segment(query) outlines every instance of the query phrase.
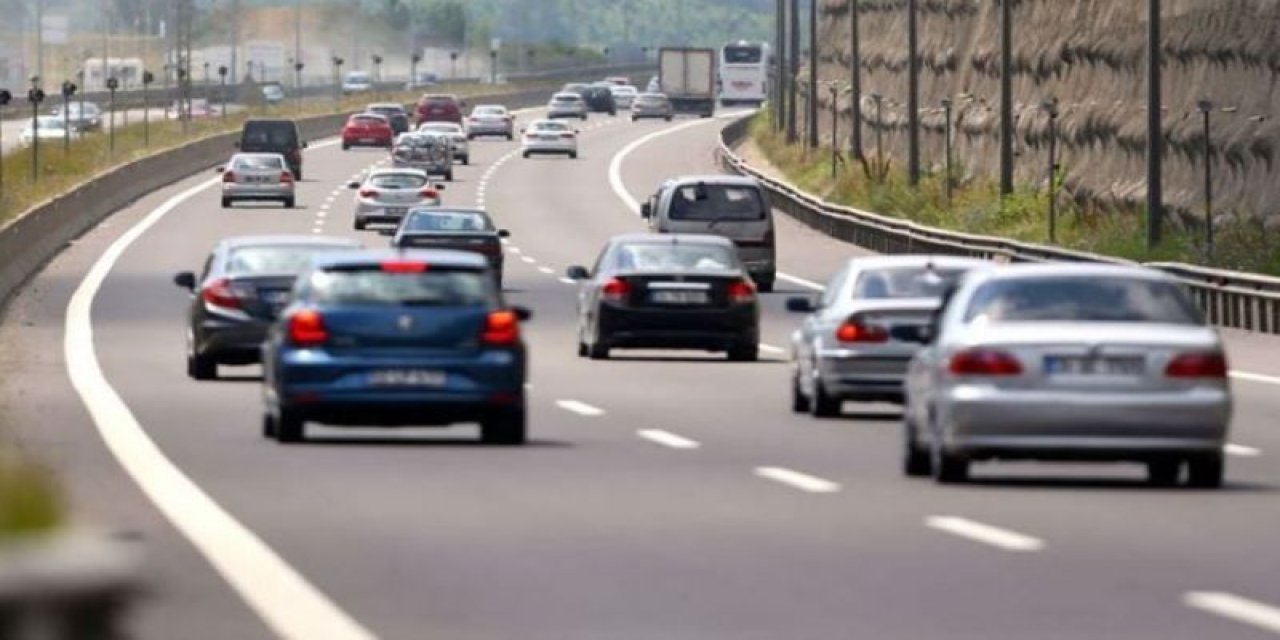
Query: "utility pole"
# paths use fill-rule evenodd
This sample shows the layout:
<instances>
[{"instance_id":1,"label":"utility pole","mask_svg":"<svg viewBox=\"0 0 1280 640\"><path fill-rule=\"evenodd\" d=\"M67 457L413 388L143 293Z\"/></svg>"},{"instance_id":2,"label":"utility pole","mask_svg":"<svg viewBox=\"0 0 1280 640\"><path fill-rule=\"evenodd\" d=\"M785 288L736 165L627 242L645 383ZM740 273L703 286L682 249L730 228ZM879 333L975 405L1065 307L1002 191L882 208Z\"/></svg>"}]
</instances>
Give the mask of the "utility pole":
<instances>
[{"instance_id":1,"label":"utility pole","mask_svg":"<svg viewBox=\"0 0 1280 640\"><path fill-rule=\"evenodd\" d=\"M44 0L36 0L35 12L36 30L36 58L37 60L36 75L41 78L45 78L44 57L44 43L43 22Z\"/></svg>"},{"instance_id":2,"label":"utility pole","mask_svg":"<svg viewBox=\"0 0 1280 640\"><path fill-rule=\"evenodd\" d=\"M908 14L908 94L907 99L908 121L908 181L911 186L919 185L921 172L920 167L919 76L918 33L918 0L908 0L907 6Z\"/></svg>"},{"instance_id":3,"label":"utility pole","mask_svg":"<svg viewBox=\"0 0 1280 640\"><path fill-rule=\"evenodd\" d=\"M1162 189L1162 156L1163 152L1161 62L1161 0L1148 0L1148 131L1147 202L1147 247L1149 251L1157 247L1162 239L1163 198Z\"/></svg>"},{"instance_id":4,"label":"utility pole","mask_svg":"<svg viewBox=\"0 0 1280 640\"><path fill-rule=\"evenodd\" d=\"M786 140L788 144L795 144L798 138L797 123L797 108L800 47L799 0L790 0L788 24L790 33L788 45L789 49L789 67L787 71L788 93Z\"/></svg>"},{"instance_id":5,"label":"utility pole","mask_svg":"<svg viewBox=\"0 0 1280 640\"><path fill-rule=\"evenodd\" d=\"M818 12L818 0L810 0L809 23L809 49L808 72L809 98L807 104L807 137L810 148L817 149L819 145L819 139L818 116L819 112L818 97L818 45L817 34Z\"/></svg>"},{"instance_id":6,"label":"utility pole","mask_svg":"<svg viewBox=\"0 0 1280 640\"><path fill-rule=\"evenodd\" d=\"M237 83L236 73L238 73L239 66L238 61L238 52L240 29L240 0L231 0L230 32L230 67L232 76L231 81L233 85ZM179 0L180 3L186 0Z\"/></svg>"},{"instance_id":7,"label":"utility pole","mask_svg":"<svg viewBox=\"0 0 1280 640\"><path fill-rule=\"evenodd\" d=\"M1014 189L1013 116L1012 81L1013 64L1012 37L1012 4L1014 0L1001 0L1001 24L1000 121L1000 193L1004 196L1012 194Z\"/></svg>"},{"instance_id":8,"label":"utility pole","mask_svg":"<svg viewBox=\"0 0 1280 640\"><path fill-rule=\"evenodd\" d=\"M775 27L775 47L774 84L773 88L774 98L772 106L774 114L774 130L780 132L784 129L786 121L786 97L789 85L787 81L786 16L786 0L776 0Z\"/></svg>"},{"instance_id":9,"label":"utility pole","mask_svg":"<svg viewBox=\"0 0 1280 640\"><path fill-rule=\"evenodd\" d=\"M863 159L862 118L861 106L862 102L860 40L860 11L859 0L848 0L848 9L850 16L850 58L850 78L852 127L850 141L851 157L855 159Z\"/></svg>"},{"instance_id":10,"label":"utility pole","mask_svg":"<svg viewBox=\"0 0 1280 640\"><path fill-rule=\"evenodd\" d=\"M294 23L294 48L295 80L296 86L295 91L300 97L302 88L302 71L304 64L302 53L302 0L295 0Z\"/></svg>"}]
</instances>

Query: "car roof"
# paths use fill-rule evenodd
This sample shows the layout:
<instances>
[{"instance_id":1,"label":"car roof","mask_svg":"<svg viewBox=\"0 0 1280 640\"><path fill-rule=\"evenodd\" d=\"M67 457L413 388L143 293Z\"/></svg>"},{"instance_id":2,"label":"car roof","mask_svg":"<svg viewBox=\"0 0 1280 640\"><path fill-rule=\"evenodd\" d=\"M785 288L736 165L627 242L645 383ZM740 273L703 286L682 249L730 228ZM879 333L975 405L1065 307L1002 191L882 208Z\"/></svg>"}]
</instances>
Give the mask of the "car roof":
<instances>
[{"instance_id":1,"label":"car roof","mask_svg":"<svg viewBox=\"0 0 1280 640\"><path fill-rule=\"evenodd\" d=\"M729 248L734 247L734 242L722 236L707 234L668 234L646 233L631 233L614 236L608 241L612 244L654 244L671 245L692 244L721 246Z\"/></svg>"},{"instance_id":2,"label":"car roof","mask_svg":"<svg viewBox=\"0 0 1280 640\"><path fill-rule=\"evenodd\" d=\"M923 268L931 264L936 267L945 268L951 267L974 268L994 267L995 263L983 259L959 256L920 254L906 254L902 255L882 255L855 257L848 260L848 267L860 270L888 269L898 267L918 267Z\"/></svg>"},{"instance_id":3,"label":"car roof","mask_svg":"<svg viewBox=\"0 0 1280 640\"><path fill-rule=\"evenodd\" d=\"M1052 262L1042 263L1017 263L1004 265L997 269L985 271L982 276L983 281L1045 278L1046 277L1080 277L1145 279L1155 281L1178 282L1177 278L1165 272L1135 264Z\"/></svg>"},{"instance_id":4,"label":"car roof","mask_svg":"<svg viewBox=\"0 0 1280 640\"><path fill-rule=\"evenodd\" d=\"M428 174L423 170L409 167L393 168L388 167L386 168L380 168L372 169L367 173L366 177L371 177L385 175L409 174L413 175L426 177Z\"/></svg>"},{"instance_id":5,"label":"car roof","mask_svg":"<svg viewBox=\"0 0 1280 640\"><path fill-rule=\"evenodd\" d=\"M722 174L707 174L705 175L696 175L680 176L668 179L665 184L673 186L678 185L687 185L701 183L720 185L728 185L758 187L759 183L756 179L748 176L737 176Z\"/></svg>"},{"instance_id":6,"label":"car roof","mask_svg":"<svg viewBox=\"0 0 1280 640\"><path fill-rule=\"evenodd\" d=\"M291 128L296 128L296 124L294 120L282 119L258 118L251 118L244 123L244 126L264 125L283 126L287 126Z\"/></svg>"},{"instance_id":7,"label":"car roof","mask_svg":"<svg viewBox=\"0 0 1280 640\"><path fill-rule=\"evenodd\" d=\"M272 235L255 235L237 236L223 239L219 244L224 248L231 249L255 246L297 245L303 245L321 247L348 247L359 248L363 246L360 242L350 238L334 236L271 234Z\"/></svg>"},{"instance_id":8,"label":"car roof","mask_svg":"<svg viewBox=\"0 0 1280 640\"><path fill-rule=\"evenodd\" d=\"M284 158L283 154L274 152L239 152L232 155L232 159L241 158L254 158L263 157L283 160Z\"/></svg>"},{"instance_id":9,"label":"car roof","mask_svg":"<svg viewBox=\"0 0 1280 640\"><path fill-rule=\"evenodd\" d=\"M480 214L488 217L489 213L485 210L480 208L470 207L432 206L421 205L409 208L407 215L421 212L434 213L438 212L447 213L459 213Z\"/></svg>"},{"instance_id":10,"label":"car roof","mask_svg":"<svg viewBox=\"0 0 1280 640\"><path fill-rule=\"evenodd\" d=\"M581 99L581 95L577 93L566 91L560 91L553 94L552 98L566 98Z\"/></svg>"},{"instance_id":11,"label":"car roof","mask_svg":"<svg viewBox=\"0 0 1280 640\"><path fill-rule=\"evenodd\" d=\"M368 112L361 112L350 115L351 118L374 118L383 120L387 120L386 116L381 114Z\"/></svg>"},{"instance_id":12,"label":"car roof","mask_svg":"<svg viewBox=\"0 0 1280 640\"><path fill-rule=\"evenodd\" d=\"M486 267L488 262L486 257L478 253L443 249L407 249L403 250L386 249L328 254L318 257L315 264L319 269L350 265L357 265L398 260L418 260L431 264L458 267Z\"/></svg>"},{"instance_id":13,"label":"car roof","mask_svg":"<svg viewBox=\"0 0 1280 640\"><path fill-rule=\"evenodd\" d=\"M393 109L401 111L404 111L404 106L397 103L372 103L366 106L366 110L377 109Z\"/></svg>"},{"instance_id":14,"label":"car roof","mask_svg":"<svg viewBox=\"0 0 1280 640\"><path fill-rule=\"evenodd\" d=\"M478 104L473 107L473 109L500 109L505 110L508 108L504 105L498 104Z\"/></svg>"}]
</instances>

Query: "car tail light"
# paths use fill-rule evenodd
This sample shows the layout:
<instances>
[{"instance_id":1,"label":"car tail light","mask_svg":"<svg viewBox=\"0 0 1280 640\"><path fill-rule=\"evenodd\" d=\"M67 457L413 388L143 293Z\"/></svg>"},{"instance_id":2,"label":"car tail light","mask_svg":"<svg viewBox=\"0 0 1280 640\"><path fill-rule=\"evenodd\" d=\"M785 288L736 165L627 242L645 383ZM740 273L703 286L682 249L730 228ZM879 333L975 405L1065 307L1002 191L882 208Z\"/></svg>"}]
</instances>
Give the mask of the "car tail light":
<instances>
[{"instance_id":1,"label":"car tail light","mask_svg":"<svg viewBox=\"0 0 1280 640\"><path fill-rule=\"evenodd\" d=\"M292 173L288 171L283 171L280 175L279 181L283 184L290 184L294 182L294 177Z\"/></svg>"},{"instance_id":2,"label":"car tail light","mask_svg":"<svg viewBox=\"0 0 1280 640\"><path fill-rule=\"evenodd\" d=\"M363 189L358 192L359 196L363 198L374 198L378 197L379 193L377 190L371 189Z\"/></svg>"},{"instance_id":3,"label":"car tail light","mask_svg":"<svg viewBox=\"0 0 1280 640\"><path fill-rule=\"evenodd\" d=\"M971 349L957 353L950 358L949 365L949 370L953 375L976 376L1013 376L1020 375L1023 371L1021 363L1012 355L1002 351L982 349Z\"/></svg>"},{"instance_id":4,"label":"car tail light","mask_svg":"<svg viewBox=\"0 0 1280 640\"><path fill-rule=\"evenodd\" d=\"M837 340L846 343L883 343L889 341L889 334L883 327L865 324L859 320L851 318L837 327L835 334Z\"/></svg>"},{"instance_id":5,"label":"car tail light","mask_svg":"<svg viewBox=\"0 0 1280 640\"><path fill-rule=\"evenodd\" d=\"M230 171L227 171L222 174L222 183L234 183L236 180L236 176L234 172Z\"/></svg>"},{"instance_id":6,"label":"car tail light","mask_svg":"<svg viewBox=\"0 0 1280 640\"><path fill-rule=\"evenodd\" d=\"M604 284L601 294L604 299L615 302L625 302L627 297L630 293L631 287L629 283L619 278L613 278Z\"/></svg>"},{"instance_id":7,"label":"car tail light","mask_svg":"<svg viewBox=\"0 0 1280 640\"><path fill-rule=\"evenodd\" d=\"M752 283L745 280L738 280L729 284L727 292L729 301L734 304L742 304L754 302L756 298L756 288Z\"/></svg>"},{"instance_id":8,"label":"car tail light","mask_svg":"<svg viewBox=\"0 0 1280 640\"><path fill-rule=\"evenodd\" d=\"M212 281L202 288L201 297L209 305L230 309L241 309L243 304L241 297L231 286L231 281L225 277Z\"/></svg>"},{"instance_id":9,"label":"car tail light","mask_svg":"<svg viewBox=\"0 0 1280 640\"><path fill-rule=\"evenodd\" d=\"M518 343L520 336L518 318L515 312L507 310L490 312L486 318L484 329L481 336L481 342L486 345L493 346L512 346Z\"/></svg>"},{"instance_id":10,"label":"car tail light","mask_svg":"<svg viewBox=\"0 0 1280 640\"><path fill-rule=\"evenodd\" d=\"M423 273L428 270L428 264L420 261L409 261L401 260L399 261L385 261L380 264L380 270L385 273L402 274Z\"/></svg>"},{"instance_id":11,"label":"car tail light","mask_svg":"<svg viewBox=\"0 0 1280 640\"><path fill-rule=\"evenodd\" d=\"M303 309L290 316L288 323L288 333L290 342L294 345L300 347L315 347L324 344L328 339L328 333L321 313L312 309Z\"/></svg>"},{"instance_id":12,"label":"car tail light","mask_svg":"<svg viewBox=\"0 0 1280 640\"><path fill-rule=\"evenodd\" d=\"M1177 356L1170 361L1165 370L1166 376L1173 378L1200 378L1225 379L1228 374L1228 364L1223 354L1212 352L1186 353Z\"/></svg>"},{"instance_id":13,"label":"car tail light","mask_svg":"<svg viewBox=\"0 0 1280 640\"><path fill-rule=\"evenodd\" d=\"M426 188L419 191L421 198L434 199L439 197L439 193L436 189Z\"/></svg>"}]
</instances>

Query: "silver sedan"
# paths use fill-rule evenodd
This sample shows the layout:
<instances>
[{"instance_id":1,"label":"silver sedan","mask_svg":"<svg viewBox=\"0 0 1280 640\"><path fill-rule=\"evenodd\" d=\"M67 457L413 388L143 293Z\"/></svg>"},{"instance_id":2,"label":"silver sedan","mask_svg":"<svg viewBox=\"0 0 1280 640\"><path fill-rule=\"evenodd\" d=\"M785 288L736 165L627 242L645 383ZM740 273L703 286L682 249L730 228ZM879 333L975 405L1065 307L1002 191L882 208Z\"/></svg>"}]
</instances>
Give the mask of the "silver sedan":
<instances>
[{"instance_id":1,"label":"silver sedan","mask_svg":"<svg viewBox=\"0 0 1280 640\"><path fill-rule=\"evenodd\" d=\"M276 153L240 153L234 155L226 166L217 169L222 175L221 205L224 209L239 201L278 201L283 203L286 208L293 208L295 204L295 179L284 157Z\"/></svg>"},{"instance_id":2,"label":"silver sedan","mask_svg":"<svg viewBox=\"0 0 1280 640\"><path fill-rule=\"evenodd\" d=\"M580 94L568 92L561 92L553 95L547 106L547 118L578 118L585 121L588 116L588 108Z\"/></svg>"},{"instance_id":3,"label":"silver sedan","mask_svg":"<svg viewBox=\"0 0 1280 640\"><path fill-rule=\"evenodd\" d=\"M398 225L410 209L423 206L439 206L441 202L441 192L445 187L441 184L432 184L426 172L418 169L400 168L396 169L376 169L368 173L363 182L355 181L348 183L348 188L357 191L354 201L353 225L356 230L364 230L370 223L386 223Z\"/></svg>"},{"instance_id":4,"label":"silver sedan","mask_svg":"<svg viewBox=\"0 0 1280 640\"><path fill-rule=\"evenodd\" d=\"M993 459L1134 461L1145 464L1151 484L1176 485L1186 465L1189 485L1208 489L1222 485L1224 467L1223 449L1233 408L1227 367L1220 336L1207 324L1180 283L1166 274L1138 266L1048 264L1009 266L969 275L946 303L924 348L910 362L904 417L904 471L909 475L933 475L940 483L965 481L971 461Z\"/></svg>"},{"instance_id":5,"label":"silver sedan","mask_svg":"<svg viewBox=\"0 0 1280 640\"><path fill-rule=\"evenodd\" d=\"M788 310L809 314L791 337L794 371L792 382L792 409L797 412L810 412L816 417L837 416L844 401L878 401L901 402L903 382L910 359L920 347L918 335L938 308L943 291L968 270L990 267L988 262L974 259L938 256L907 256L853 258L833 277L820 300L802 296L788 300Z\"/></svg>"}]
</instances>

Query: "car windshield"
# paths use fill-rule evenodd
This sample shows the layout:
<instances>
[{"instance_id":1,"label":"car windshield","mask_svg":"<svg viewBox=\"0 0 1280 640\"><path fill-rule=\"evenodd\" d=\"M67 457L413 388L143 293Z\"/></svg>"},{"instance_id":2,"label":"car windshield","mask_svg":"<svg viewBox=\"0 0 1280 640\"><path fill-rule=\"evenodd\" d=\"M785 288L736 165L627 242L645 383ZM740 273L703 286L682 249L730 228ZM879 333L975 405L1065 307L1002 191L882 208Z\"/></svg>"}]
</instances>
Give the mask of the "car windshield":
<instances>
[{"instance_id":1,"label":"car windshield","mask_svg":"<svg viewBox=\"0 0 1280 640\"><path fill-rule=\"evenodd\" d=\"M897 267L864 271L858 276L853 292L853 298L865 299L940 298L948 287L955 283L965 272L961 269L943 269L920 267Z\"/></svg>"},{"instance_id":2,"label":"car windshield","mask_svg":"<svg viewBox=\"0 0 1280 640\"><path fill-rule=\"evenodd\" d=\"M368 74L360 72L354 72L348 74L346 78L347 82L356 83L366 83L370 81L370 77Z\"/></svg>"},{"instance_id":3,"label":"car windshield","mask_svg":"<svg viewBox=\"0 0 1280 640\"><path fill-rule=\"evenodd\" d=\"M270 85L263 88L263 92L266 96L273 97L278 96L282 96L284 92L279 86Z\"/></svg>"},{"instance_id":4,"label":"car windshield","mask_svg":"<svg viewBox=\"0 0 1280 640\"><path fill-rule=\"evenodd\" d=\"M617 267L622 270L653 271L721 271L737 269L738 264L735 252L732 247L702 244L676 244L639 243L622 246L618 252Z\"/></svg>"},{"instance_id":5,"label":"car windshield","mask_svg":"<svg viewBox=\"0 0 1280 640\"><path fill-rule=\"evenodd\" d=\"M414 210L405 223L405 230L411 232L433 232L437 231L452 232L483 231L491 230L486 218L483 214L473 212L438 210Z\"/></svg>"},{"instance_id":6,"label":"car windshield","mask_svg":"<svg viewBox=\"0 0 1280 640\"><path fill-rule=\"evenodd\" d=\"M577 95L557 95L553 97L554 102L567 103L576 102L581 100L581 97Z\"/></svg>"},{"instance_id":7,"label":"car windshield","mask_svg":"<svg viewBox=\"0 0 1280 640\"><path fill-rule=\"evenodd\" d=\"M764 220L766 213L766 208L756 188L747 186L699 183L682 186L676 189L671 201L670 216L672 220Z\"/></svg>"},{"instance_id":8,"label":"car windshield","mask_svg":"<svg viewBox=\"0 0 1280 640\"><path fill-rule=\"evenodd\" d=\"M313 258L320 253L346 249L349 247L332 245L257 245L236 248L230 252L225 272L231 275L282 274L298 274L310 268Z\"/></svg>"},{"instance_id":9,"label":"car windshield","mask_svg":"<svg viewBox=\"0 0 1280 640\"><path fill-rule=\"evenodd\" d=\"M1140 278L1089 275L1072 277L1022 277L985 283L974 293L965 315L966 322L983 323L1018 322L1105 322L1201 325L1204 320L1180 285L1170 282Z\"/></svg>"},{"instance_id":10,"label":"car windshield","mask_svg":"<svg viewBox=\"0 0 1280 640\"><path fill-rule=\"evenodd\" d=\"M733 45L724 47L724 59L727 64L753 64L761 62L763 55L762 48L756 45Z\"/></svg>"},{"instance_id":11,"label":"car windshield","mask_svg":"<svg viewBox=\"0 0 1280 640\"><path fill-rule=\"evenodd\" d=\"M403 109L395 106L375 106L367 110L371 112L384 115L404 115Z\"/></svg>"},{"instance_id":12,"label":"car windshield","mask_svg":"<svg viewBox=\"0 0 1280 640\"><path fill-rule=\"evenodd\" d=\"M233 164L233 169L238 170L278 170L284 168L283 159L277 156L237 156Z\"/></svg>"},{"instance_id":13,"label":"car windshield","mask_svg":"<svg viewBox=\"0 0 1280 640\"><path fill-rule=\"evenodd\" d=\"M487 305L492 298L491 287L492 277L481 271L430 268L420 273L400 273L377 270L339 270L319 271L311 275L303 294L307 299L323 304L414 306L466 306Z\"/></svg>"},{"instance_id":14,"label":"car windshield","mask_svg":"<svg viewBox=\"0 0 1280 640\"><path fill-rule=\"evenodd\" d=\"M390 173L371 176L368 181L368 185L376 188L387 189L417 189L425 186L428 182L427 178L421 175L404 173Z\"/></svg>"},{"instance_id":15,"label":"car windshield","mask_svg":"<svg viewBox=\"0 0 1280 640\"><path fill-rule=\"evenodd\" d=\"M245 127L243 144L249 146L266 145L275 147L284 146L292 146L296 141L295 131L292 125L283 125L279 126L268 124L257 125L250 123Z\"/></svg>"}]
</instances>

